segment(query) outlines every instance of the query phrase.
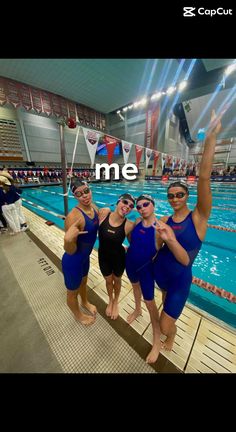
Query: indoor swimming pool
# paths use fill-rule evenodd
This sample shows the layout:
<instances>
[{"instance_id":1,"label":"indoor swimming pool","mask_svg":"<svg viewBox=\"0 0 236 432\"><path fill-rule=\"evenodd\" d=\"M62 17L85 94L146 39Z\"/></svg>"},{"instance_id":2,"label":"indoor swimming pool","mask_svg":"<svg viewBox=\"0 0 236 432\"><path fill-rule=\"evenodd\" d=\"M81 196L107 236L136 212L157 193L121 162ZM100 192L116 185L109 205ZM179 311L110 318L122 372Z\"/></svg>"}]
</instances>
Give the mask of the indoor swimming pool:
<instances>
[{"instance_id":1,"label":"indoor swimming pool","mask_svg":"<svg viewBox=\"0 0 236 432\"><path fill-rule=\"evenodd\" d=\"M236 295L236 231L236 185L232 184L213 183L211 186L213 195L213 207L208 223L215 227L209 227L202 247L193 265L193 276ZM167 184L162 184L158 181L151 181L94 183L90 185L93 195L93 202L99 207L109 207L113 210L119 196L124 192L128 192L137 197L142 193L151 194L155 199L156 217L172 214L172 209L167 200L166 195ZM62 218L64 209L63 193L62 186L43 186L32 188L23 189L22 197L24 206L46 219L51 221L61 228L64 229L64 222ZM236 304L214 294L192 283L188 302L220 320L236 328ZM191 211L196 203L196 185L190 185L189 189L190 193L188 203ZM70 191L68 201L69 211L76 205L76 201ZM129 216L129 219L134 220L139 216L135 209Z\"/></svg>"}]
</instances>

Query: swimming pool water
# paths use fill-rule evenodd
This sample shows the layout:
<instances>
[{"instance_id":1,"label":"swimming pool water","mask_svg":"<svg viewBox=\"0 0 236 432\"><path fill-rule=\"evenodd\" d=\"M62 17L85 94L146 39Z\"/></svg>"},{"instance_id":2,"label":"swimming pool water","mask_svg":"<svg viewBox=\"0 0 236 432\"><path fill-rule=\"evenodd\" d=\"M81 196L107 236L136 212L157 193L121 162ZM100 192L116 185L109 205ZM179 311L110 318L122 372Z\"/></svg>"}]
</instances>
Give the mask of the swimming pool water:
<instances>
[{"instance_id":1,"label":"swimming pool water","mask_svg":"<svg viewBox=\"0 0 236 432\"><path fill-rule=\"evenodd\" d=\"M236 294L236 233L217 230L209 227L202 247L193 265L193 275L199 278L216 285L226 290ZM136 197L143 193L151 194L155 199L156 216L159 217L172 214L172 209L166 198L166 192L167 186L155 181L131 182L123 182L95 183L90 185L93 193L93 200L98 207L109 207L113 210L120 194L128 191ZM210 218L207 223L232 229L236 229L236 185L217 184L212 184L213 202L213 206ZM236 304L230 302L211 293L204 290L204 289L192 284L190 295L188 300L196 306L215 316L217 318L236 328ZM22 197L58 214L64 215L64 206L62 186L44 186L35 188L28 188L23 190ZM52 221L61 228L64 228L64 221L42 210L40 210L24 202L23 205L48 220ZM196 186L190 186L189 207L192 210L196 204ZM68 202L69 211L75 206L77 202L70 191ZM135 220L138 215L137 211L135 210L127 217L131 220Z\"/></svg>"}]
</instances>

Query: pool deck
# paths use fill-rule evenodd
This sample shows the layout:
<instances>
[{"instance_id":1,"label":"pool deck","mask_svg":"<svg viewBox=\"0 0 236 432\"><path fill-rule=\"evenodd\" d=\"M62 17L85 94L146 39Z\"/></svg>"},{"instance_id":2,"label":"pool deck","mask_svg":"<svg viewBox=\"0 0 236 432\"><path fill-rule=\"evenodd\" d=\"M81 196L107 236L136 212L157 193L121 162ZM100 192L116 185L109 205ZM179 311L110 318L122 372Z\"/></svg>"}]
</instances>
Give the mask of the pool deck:
<instances>
[{"instance_id":1,"label":"pool deck","mask_svg":"<svg viewBox=\"0 0 236 432\"><path fill-rule=\"evenodd\" d=\"M172 351L168 352L162 350L157 362L153 367L155 372L190 373L236 373L236 330L230 327L224 326L216 320L200 313L193 307L186 305L177 323L177 333ZM122 279L122 285L119 304L120 316L116 321L110 320L104 313L108 298L104 280L99 269L97 251L93 250L91 257L91 262L88 283L90 298L95 303L99 297L101 306L98 310L114 330L125 339L132 348L144 359L152 341L152 336L149 315L143 302L142 306L143 314L129 326L126 322L127 315L134 309L134 301L131 285L125 273ZM60 272L60 261L64 252L63 247L64 232L59 227L46 225L45 220L25 208L23 210L26 216L30 229L27 233L18 235L27 235L57 265L57 271ZM156 301L160 311L162 307L160 291L156 290ZM13 236L16 242L18 236ZM164 370L162 365L167 365ZM145 347L144 353L142 347Z\"/></svg>"}]
</instances>

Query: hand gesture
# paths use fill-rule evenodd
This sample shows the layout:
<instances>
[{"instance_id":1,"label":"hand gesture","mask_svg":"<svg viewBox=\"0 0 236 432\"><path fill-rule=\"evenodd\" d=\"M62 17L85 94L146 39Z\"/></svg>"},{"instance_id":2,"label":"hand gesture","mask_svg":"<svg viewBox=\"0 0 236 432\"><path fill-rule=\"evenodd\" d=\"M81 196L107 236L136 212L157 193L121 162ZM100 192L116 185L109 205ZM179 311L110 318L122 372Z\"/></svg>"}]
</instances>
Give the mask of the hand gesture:
<instances>
[{"instance_id":1,"label":"hand gesture","mask_svg":"<svg viewBox=\"0 0 236 432\"><path fill-rule=\"evenodd\" d=\"M221 123L221 119L223 115L227 109L227 107L225 107L217 117L215 111L216 110L212 110L211 117L211 119L209 127L208 135L209 135L211 134L216 135L221 131L222 127Z\"/></svg>"},{"instance_id":2,"label":"hand gesture","mask_svg":"<svg viewBox=\"0 0 236 432\"><path fill-rule=\"evenodd\" d=\"M161 239L165 242L176 240L176 238L174 232L171 227L162 221L160 220L155 219L155 221L152 225L156 230Z\"/></svg>"},{"instance_id":3,"label":"hand gesture","mask_svg":"<svg viewBox=\"0 0 236 432\"><path fill-rule=\"evenodd\" d=\"M80 230L79 225L80 227L81 222L82 221L78 220L70 226L70 227L67 231L65 235L65 240L69 242L76 241L79 234L80 235L88 233L88 231L84 231Z\"/></svg>"}]
</instances>

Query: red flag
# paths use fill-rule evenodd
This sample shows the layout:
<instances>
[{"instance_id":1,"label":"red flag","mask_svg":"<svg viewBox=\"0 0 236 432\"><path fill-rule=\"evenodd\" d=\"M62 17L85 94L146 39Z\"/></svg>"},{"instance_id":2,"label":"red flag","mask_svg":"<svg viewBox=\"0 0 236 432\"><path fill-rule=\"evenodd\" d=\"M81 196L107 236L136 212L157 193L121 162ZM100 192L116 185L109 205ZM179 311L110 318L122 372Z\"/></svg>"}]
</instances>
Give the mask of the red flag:
<instances>
[{"instance_id":1,"label":"red flag","mask_svg":"<svg viewBox=\"0 0 236 432\"><path fill-rule=\"evenodd\" d=\"M108 156L108 163L111 164L113 159L114 151L115 148L118 142L115 138L108 135L105 135L103 139L106 145Z\"/></svg>"},{"instance_id":2,"label":"red flag","mask_svg":"<svg viewBox=\"0 0 236 432\"><path fill-rule=\"evenodd\" d=\"M139 166L143 150L143 147L139 146L140 145L135 145L136 159L136 165L139 170Z\"/></svg>"}]
</instances>

